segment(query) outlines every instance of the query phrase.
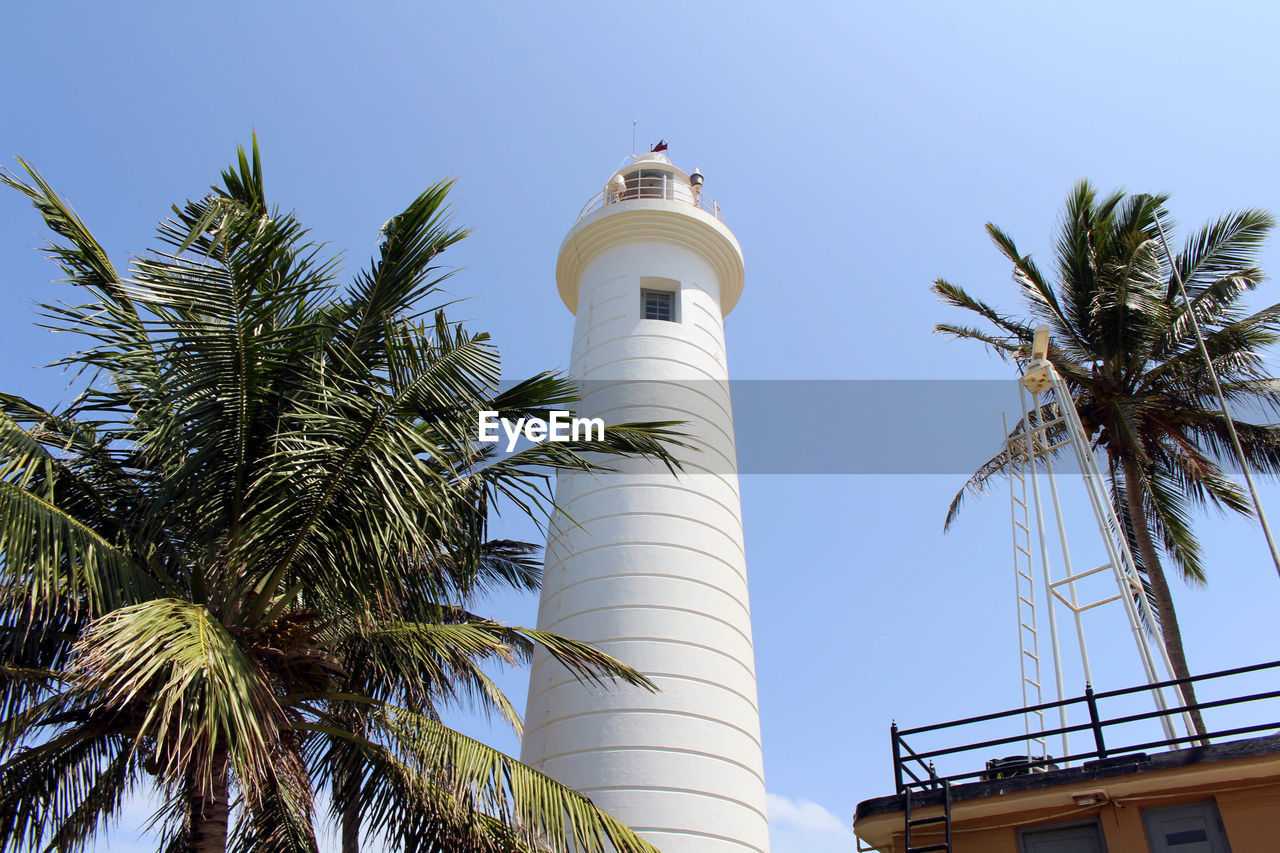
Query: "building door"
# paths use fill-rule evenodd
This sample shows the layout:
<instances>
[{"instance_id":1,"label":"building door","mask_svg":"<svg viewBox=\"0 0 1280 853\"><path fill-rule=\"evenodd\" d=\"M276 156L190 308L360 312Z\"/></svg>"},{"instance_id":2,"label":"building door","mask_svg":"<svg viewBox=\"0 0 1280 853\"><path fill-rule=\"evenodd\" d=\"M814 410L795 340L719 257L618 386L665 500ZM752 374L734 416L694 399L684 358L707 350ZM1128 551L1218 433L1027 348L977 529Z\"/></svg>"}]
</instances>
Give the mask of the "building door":
<instances>
[{"instance_id":1,"label":"building door","mask_svg":"<svg viewBox=\"0 0 1280 853\"><path fill-rule=\"evenodd\" d=\"M1020 853L1106 853L1101 831L1097 823L1090 824L1044 829L1023 830L1019 835Z\"/></svg>"},{"instance_id":2,"label":"building door","mask_svg":"<svg viewBox=\"0 0 1280 853\"><path fill-rule=\"evenodd\" d=\"M1196 803L1162 808L1144 810L1142 814L1150 848L1153 853L1231 853L1213 800Z\"/></svg>"}]
</instances>

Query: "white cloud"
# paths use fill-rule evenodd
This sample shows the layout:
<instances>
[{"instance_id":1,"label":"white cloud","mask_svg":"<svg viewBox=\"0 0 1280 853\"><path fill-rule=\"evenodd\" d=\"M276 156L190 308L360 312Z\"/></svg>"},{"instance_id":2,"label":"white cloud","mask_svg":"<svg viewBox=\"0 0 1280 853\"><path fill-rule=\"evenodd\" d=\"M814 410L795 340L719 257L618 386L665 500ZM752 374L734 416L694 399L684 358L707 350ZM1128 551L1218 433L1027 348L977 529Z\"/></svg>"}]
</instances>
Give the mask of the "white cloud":
<instances>
[{"instance_id":1,"label":"white cloud","mask_svg":"<svg viewBox=\"0 0 1280 853\"><path fill-rule=\"evenodd\" d=\"M803 799L794 799L770 793L766 795L772 853L845 853L854 849L854 839L846 821L819 804Z\"/></svg>"}]
</instances>

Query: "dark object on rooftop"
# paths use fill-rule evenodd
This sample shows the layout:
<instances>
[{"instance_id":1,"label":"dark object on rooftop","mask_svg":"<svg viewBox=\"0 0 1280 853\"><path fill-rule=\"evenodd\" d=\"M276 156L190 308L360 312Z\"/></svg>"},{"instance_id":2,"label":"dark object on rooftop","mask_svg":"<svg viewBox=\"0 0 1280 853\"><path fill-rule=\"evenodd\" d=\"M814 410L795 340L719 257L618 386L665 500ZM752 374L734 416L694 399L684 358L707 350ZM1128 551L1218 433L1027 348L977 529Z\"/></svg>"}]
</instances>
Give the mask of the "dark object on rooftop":
<instances>
[{"instance_id":1,"label":"dark object on rooftop","mask_svg":"<svg viewBox=\"0 0 1280 853\"><path fill-rule=\"evenodd\" d=\"M986 771L981 776L982 780L987 781L1021 775L1035 771L1049 771L1058 769L1058 765L1053 762L1052 756L1038 756L1016 755L1003 758L987 760L986 765Z\"/></svg>"},{"instance_id":2,"label":"dark object on rooftop","mask_svg":"<svg viewBox=\"0 0 1280 853\"><path fill-rule=\"evenodd\" d=\"M651 149L651 153L655 153L664 151L668 150L668 145L666 140L662 139L655 145Z\"/></svg>"}]
</instances>

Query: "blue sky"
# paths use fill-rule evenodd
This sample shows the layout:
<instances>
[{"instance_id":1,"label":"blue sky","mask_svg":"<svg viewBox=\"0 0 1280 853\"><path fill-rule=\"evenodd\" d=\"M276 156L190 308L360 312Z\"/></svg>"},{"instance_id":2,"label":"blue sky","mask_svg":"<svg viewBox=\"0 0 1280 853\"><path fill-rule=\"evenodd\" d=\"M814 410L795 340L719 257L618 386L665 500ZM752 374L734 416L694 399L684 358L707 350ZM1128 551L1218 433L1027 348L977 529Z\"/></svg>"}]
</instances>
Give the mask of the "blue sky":
<instances>
[{"instance_id":1,"label":"blue sky","mask_svg":"<svg viewBox=\"0 0 1280 853\"><path fill-rule=\"evenodd\" d=\"M201 193L255 128L261 140L269 192L357 267L373 252L378 227L432 181L455 175L454 209L475 234L448 254L463 270L450 281L456 316L494 334L511 377L567 365L572 323L553 285L556 248L581 207L631 150L633 120L641 147L666 137L677 165L701 168L747 256L747 291L726 324L732 375L752 379L1011 379L1009 370L978 348L931 335L935 322L961 319L934 301L927 286L940 275L1007 309L1018 306L1007 268L984 237L983 223L994 220L1042 259L1048 256L1061 201L1083 176L1105 189L1170 192L1178 221L1196 225L1231 208L1280 208L1280 168L1274 155L1279 77L1274 41L1280 14L1271 4L1113 3L654 3L208 4L178 11L159 4L42 4L10 9L0 68L0 154L29 158L73 203L120 263L143 246L170 204ZM748 475L742 480L765 752L776 852L852 850L847 824L858 800L891 792L887 730L891 717L911 726L1018 704L1006 494L1000 491L967 509L955 531L943 537L940 521L963 474L926 475ZM1199 523L1211 584L1202 590L1174 584L1192 670L1203 671L1280 657L1280 585L1254 524L1211 516ZM36 216L13 194L0 200L0 388L52 403L64 393L66 377L38 369L70 344L34 327L33 301L59 298ZM858 415L888 442L945 442L953 412L926 419L879 406ZM1123 627L1100 616L1093 642L1099 684L1125 687L1139 676ZM878 453L874 437L851 445L832 433L818 445L830 457ZM535 602L513 598L488 603L495 616L531 624ZM514 751L511 737L460 714L459 723ZM1090 546L1083 504L1072 544ZM799 424L778 427L776 442L798 441ZM1265 283L1256 304L1278 302L1279 287ZM1263 497L1280 516L1280 490L1267 484ZM1275 242L1264 252L1264 268L1280 269ZM993 450L1000 431L1000 411L988 413ZM503 530L531 537L531 529L509 518ZM522 674L505 681L522 702Z\"/></svg>"}]
</instances>

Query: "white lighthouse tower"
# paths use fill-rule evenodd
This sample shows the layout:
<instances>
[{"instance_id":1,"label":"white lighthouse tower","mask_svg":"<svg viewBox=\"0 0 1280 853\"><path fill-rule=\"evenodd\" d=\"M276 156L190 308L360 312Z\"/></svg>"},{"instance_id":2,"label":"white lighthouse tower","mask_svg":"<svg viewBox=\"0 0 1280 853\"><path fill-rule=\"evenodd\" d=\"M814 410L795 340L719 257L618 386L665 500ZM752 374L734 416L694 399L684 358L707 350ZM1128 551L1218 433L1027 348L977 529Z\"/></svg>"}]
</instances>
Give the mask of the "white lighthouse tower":
<instances>
[{"instance_id":1,"label":"white lighthouse tower","mask_svg":"<svg viewBox=\"0 0 1280 853\"><path fill-rule=\"evenodd\" d=\"M642 671L661 689L656 693L619 685L598 689L580 683L556 661L538 656L532 670L521 759L586 794L666 853L768 851L761 743L740 503L723 321L741 294L745 275L740 247L713 204L702 197L702 175L678 170L663 153L648 153L617 172L570 230L559 251L557 281L561 297L576 318L570 371L583 387L582 414L610 422L679 421L698 447L680 454L685 469L678 477L654 462L630 462L613 474L561 473L555 491L560 512L550 526L538 626L592 644Z\"/></svg>"}]
</instances>

